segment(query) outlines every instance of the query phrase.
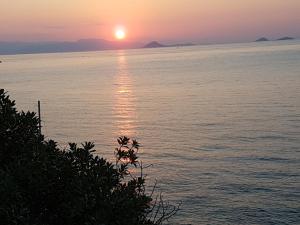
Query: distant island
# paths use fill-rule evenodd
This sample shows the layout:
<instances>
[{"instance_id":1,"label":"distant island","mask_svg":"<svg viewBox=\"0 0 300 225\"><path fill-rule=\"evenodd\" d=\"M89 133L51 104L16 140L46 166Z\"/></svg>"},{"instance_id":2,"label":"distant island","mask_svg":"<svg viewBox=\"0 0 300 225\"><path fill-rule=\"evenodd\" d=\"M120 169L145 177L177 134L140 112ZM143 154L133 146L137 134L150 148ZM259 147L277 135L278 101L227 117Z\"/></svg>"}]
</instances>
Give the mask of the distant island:
<instances>
[{"instance_id":1,"label":"distant island","mask_svg":"<svg viewBox=\"0 0 300 225\"><path fill-rule=\"evenodd\" d=\"M144 46L143 48L154 48L169 47L178 47L189 46L193 46L196 44L190 43L181 43L177 44L167 45L162 44L157 41L153 41L149 43Z\"/></svg>"},{"instance_id":2,"label":"distant island","mask_svg":"<svg viewBox=\"0 0 300 225\"><path fill-rule=\"evenodd\" d=\"M294 38L292 37L283 37L276 40L279 40L277 41L286 40L294 40Z\"/></svg>"},{"instance_id":3,"label":"distant island","mask_svg":"<svg viewBox=\"0 0 300 225\"><path fill-rule=\"evenodd\" d=\"M275 40L277 41L292 40L296 39L295 38L286 36L287 37L283 37ZM270 41L270 40L264 37L262 37L258 39L254 42L261 42Z\"/></svg>"},{"instance_id":4,"label":"distant island","mask_svg":"<svg viewBox=\"0 0 300 225\"><path fill-rule=\"evenodd\" d=\"M258 39L254 42L263 42L268 41L270 40L264 37Z\"/></svg>"},{"instance_id":5,"label":"distant island","mask_svg":"<svg viewBox=\"0 0 300 225\"><path fill-rule=\"evenodd\" d=\"M166 45L164 45L156 41L153 41L149 43L144 46L143 48L156 48L165 47L169 47Z\"/></svg>"}]
</instances>

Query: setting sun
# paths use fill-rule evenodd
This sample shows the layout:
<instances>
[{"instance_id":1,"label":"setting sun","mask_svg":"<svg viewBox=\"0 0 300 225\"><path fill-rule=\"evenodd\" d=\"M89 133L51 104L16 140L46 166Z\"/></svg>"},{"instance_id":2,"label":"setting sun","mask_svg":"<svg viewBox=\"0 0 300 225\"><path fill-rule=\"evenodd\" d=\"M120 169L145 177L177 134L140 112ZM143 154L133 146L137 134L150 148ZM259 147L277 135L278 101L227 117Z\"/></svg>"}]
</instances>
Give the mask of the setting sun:
<instances>
[{"instance_id":1,"label":"setting sun","mask_svg":"<svg viewBox=\"0 0 300 225\"><path fill-rule=\"evenodd\" d=\"M126 33L124 28L122 27L118 27L115 29L115 33L114 34L116 39L121 40L125 38L126 37Z\"/></svg>"}]
</instances>

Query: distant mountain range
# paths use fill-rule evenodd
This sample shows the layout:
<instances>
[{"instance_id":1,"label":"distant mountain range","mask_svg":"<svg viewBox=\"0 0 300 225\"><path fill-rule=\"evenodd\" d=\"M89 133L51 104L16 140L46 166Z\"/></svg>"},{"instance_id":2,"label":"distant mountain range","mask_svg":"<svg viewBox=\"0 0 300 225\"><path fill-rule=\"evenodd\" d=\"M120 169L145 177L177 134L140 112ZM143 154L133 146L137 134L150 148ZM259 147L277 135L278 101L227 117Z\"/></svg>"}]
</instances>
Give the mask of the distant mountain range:
<instances>
[{"instance_id":1,"label":"distant mountain range","mask_svg":"<svg viewBox=\"0 0 300 225\"><path fill-rule=\"evenodd\" d=\"M290 40L294 40L294 38L290 37L283 37L275 40L277 41ZM259 42L270 41L270 40L264 37L258 39L254 42Z\"/></svg>"}]
</instances>

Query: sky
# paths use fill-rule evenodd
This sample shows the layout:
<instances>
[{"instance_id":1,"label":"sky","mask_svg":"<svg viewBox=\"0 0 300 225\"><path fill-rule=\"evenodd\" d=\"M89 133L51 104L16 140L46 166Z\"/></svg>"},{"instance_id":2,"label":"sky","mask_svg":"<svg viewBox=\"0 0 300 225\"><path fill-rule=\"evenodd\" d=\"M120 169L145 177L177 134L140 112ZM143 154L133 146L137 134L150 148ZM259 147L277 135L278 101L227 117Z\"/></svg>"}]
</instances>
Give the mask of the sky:
<instances>
[{"instance_id":1,"label":"sky","mask_svg":"<svg viewBox=\"0 0 300 225\"><path fill-rule=\"evenodd\" d=\"M99 39L114 40L113 32L116 26L121 25L126 28L126 40L144 42L155 40L166 42L222 43L252 41L263 36L275 39L284 36L300 37L300 0L0 0L0 41L74 41L80 39L95 38Z\"/></svg>"}]
</instances>

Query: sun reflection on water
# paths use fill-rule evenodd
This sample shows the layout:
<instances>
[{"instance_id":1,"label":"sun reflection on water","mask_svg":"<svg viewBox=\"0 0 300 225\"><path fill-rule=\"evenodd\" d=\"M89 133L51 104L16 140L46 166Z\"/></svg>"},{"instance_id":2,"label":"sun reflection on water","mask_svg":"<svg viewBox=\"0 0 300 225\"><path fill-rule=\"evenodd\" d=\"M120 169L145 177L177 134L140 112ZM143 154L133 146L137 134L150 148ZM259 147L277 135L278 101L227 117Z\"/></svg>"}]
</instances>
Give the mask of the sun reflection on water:
<instances>
[{"instance_id":1,"label":"sun reflection on water","mask_svg":"<svg viewBox=\"0 0 300 225\"><path fill-rule=\"evenodd\" d=\"M129 71L127 60L124 51L117 51L117 72L115 78L114 85L115 83L114 97L115 101L114 106L114 115L116 123L114 134L116 136L124 135L132 137L136 135L136 98L134 94L132 77Z\"/></svg>"}]
</instances>

